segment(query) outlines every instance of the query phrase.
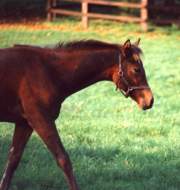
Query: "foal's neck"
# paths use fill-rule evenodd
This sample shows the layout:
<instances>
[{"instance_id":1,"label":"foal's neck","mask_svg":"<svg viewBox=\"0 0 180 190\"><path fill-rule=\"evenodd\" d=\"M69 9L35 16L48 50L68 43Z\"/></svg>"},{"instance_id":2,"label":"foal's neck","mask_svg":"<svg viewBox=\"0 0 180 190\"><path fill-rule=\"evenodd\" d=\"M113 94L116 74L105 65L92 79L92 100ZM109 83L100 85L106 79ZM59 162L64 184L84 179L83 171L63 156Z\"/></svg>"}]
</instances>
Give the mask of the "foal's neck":
<instances>
[{"instance_id":1,"label":"foal's neck","mask_svg":"<svg viewBox=\"0 0 180 190\"><path fill-rule=\"evenodd\" d=\"M66 88L68 95L72 94L97 82L104 80L112 80L111 76L107 75L107 71L116 65L117 65L118 61L118 52L114 49L106 49L108 50L103 50L79 51L68 53L70 52L59 52L60 54L61 59L59 64L59 68L58 68L60 73L61 73L63 69L66 73L64 77L60 76L60 80L64 80L63 81L66 86Z\"/></svg>"}]
</instances>

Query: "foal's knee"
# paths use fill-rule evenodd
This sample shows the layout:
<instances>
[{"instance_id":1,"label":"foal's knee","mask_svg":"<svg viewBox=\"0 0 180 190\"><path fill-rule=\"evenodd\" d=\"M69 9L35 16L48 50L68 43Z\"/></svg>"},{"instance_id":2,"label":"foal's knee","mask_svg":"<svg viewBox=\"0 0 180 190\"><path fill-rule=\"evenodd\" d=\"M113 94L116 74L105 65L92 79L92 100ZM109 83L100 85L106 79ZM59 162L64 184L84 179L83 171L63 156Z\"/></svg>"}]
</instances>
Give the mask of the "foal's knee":
<instances>
[{"instance_id":1,"label":"foal's knee","mask_svg":"<svg viewBox=\"0 0 180 190\"><path fill-rule=\"evenodd\" d=\"M66 153L62 155L58 155L57 158L57 164L66 172L72 170L72 167L71 162L67 153Z\"/></svg>"}]
</instances>

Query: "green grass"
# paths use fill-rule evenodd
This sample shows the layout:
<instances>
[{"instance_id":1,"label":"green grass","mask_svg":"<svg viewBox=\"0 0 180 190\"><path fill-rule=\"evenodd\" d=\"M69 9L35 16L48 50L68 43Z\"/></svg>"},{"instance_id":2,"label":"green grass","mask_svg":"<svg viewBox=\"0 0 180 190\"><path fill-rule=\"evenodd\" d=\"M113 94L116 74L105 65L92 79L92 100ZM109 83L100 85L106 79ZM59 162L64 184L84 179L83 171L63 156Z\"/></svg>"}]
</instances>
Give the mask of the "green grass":
<instances>
[{"instance_id":1,"label":"green grass","mask_svg":"<svg viewBox=\"0 0 180 190\"><path fill-rule=\"evenodd\" d=\"M56 123L63 142L71 157L76 175L81 189L86 190L180 190L180 119L179 115L180 105L180 34L176 28L165 28L167 29L155 28L151 32L145 33L138 32L138 26L107 22L93 21L88 31L83 31L76 21L63 20L59 23L41 23L40 26L46 26L43 30L22 26L9 28L4 26L0 32L0 47L7 47L15 43L24 43L41 45L76 39L88 38L93 38L113 42L123 43L125 39L129 38L135 41L138 37L142 38L142 48L144 52L144 64L150 85L154 93L155 99L154 108L146 112L141 111L133 101L129 99L125 99L119 92L115 91L115 87L112 83L106 82L99 83L77 93L67 99L63 104L61 114ZM42 190L46 189L46 185L50 185L52 190L61 189L68 189L61 170L57 167L55 162L50 154L37 135L34 133L26 148L25 153L12 181L11 190L23 189L26 190ZM13 125L2 123L0 127L0 174L2 174L13 132Z\"/></svg>"}]
</instances>

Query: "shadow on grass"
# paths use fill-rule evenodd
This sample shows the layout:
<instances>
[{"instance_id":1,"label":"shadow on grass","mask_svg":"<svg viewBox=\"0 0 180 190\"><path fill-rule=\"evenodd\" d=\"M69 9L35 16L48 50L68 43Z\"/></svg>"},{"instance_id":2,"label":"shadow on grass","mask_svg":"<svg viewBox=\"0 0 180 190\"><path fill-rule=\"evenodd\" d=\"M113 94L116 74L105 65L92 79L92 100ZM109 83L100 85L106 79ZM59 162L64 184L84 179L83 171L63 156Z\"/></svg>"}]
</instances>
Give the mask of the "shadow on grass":
<instances>
[{"instance_id":1,"label":"shadow on grass","mask_svg":"<svg viewBox=\"0 0 180 190\"><path fill-rule=\"evenodd\" d=\"M178 190L180 186L180 160L173 157L172 152L177 150L173 150L166 151L166 155L160 151L161 152L155 152L137 151L133 149L129 149L128 147L120 148L116 147L102 148L101 147L95 148L90 146L80 145L74 145L69 148L67 146L67 150L73 163L78 182L82 190L111 190L139 190L143 189L148 190L154 190L158 189L169 190ZM68 189L62 173L57 166L55 162L50 154L37 137L33 136L31 140L28 144L24 155L13 179L10 190L22 189L25 190L49 190ZM0 149L1 153L0 162L0 173L2 176L3 166L7 157L7 151L11 141L10 136L0 139Z\"/></svg>"}]
</instances>

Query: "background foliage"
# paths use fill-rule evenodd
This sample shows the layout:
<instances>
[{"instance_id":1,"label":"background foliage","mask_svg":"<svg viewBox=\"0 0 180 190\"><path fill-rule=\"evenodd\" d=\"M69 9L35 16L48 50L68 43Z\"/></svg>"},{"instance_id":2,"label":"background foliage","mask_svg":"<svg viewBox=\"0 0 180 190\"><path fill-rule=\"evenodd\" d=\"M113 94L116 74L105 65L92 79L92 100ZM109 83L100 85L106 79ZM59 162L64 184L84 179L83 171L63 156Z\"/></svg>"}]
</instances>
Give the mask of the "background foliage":
<instances>
[{"instance_id":1,"label":"background foliage","mask_svg":"<svg viewBox=\"0 0 180 190\"><path fill-rule=\"evenodd\" d=\"M44 19L46 16L46 6L47 0L15 0L1 0L0 3L0 19L4 21L4 17L22 20L26 18L30 19L41 16ZM157 23L157 19L163 18L170 19L170 18L174 20L179 24L178 22L178 18L180 18L180 14L178 11L174 11L175 9L179 10L178 6L180 6L180 0L159 0L157 1L153 0L149 0L149 4L151 7L152 3L154 3L154 7L149 10L149 18L153 23ZM141 12L137 9L124 8L110 7L104 6L90 5L88 9L92 12L101 13L107 13L125 15L134 15L138 16ZM61 0L57 1L61 4L61 8L64 7L67 9L81 10L81 5L78 3L71 1L73 2L65 2ZM133 2L139 2L142 0L108 0L110 1L114 1ZM158 5L164 4L165 2L165 7L164 11L158 9L157 11L156 7ZM175 3L178 5L172 11L167 8Z\"/></svg>"}]
</instances>

